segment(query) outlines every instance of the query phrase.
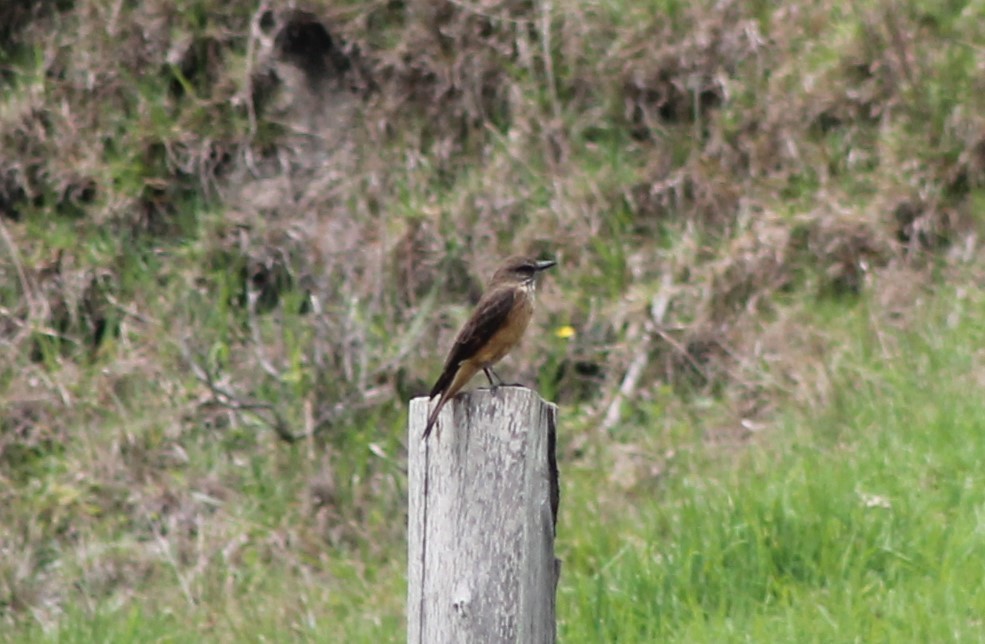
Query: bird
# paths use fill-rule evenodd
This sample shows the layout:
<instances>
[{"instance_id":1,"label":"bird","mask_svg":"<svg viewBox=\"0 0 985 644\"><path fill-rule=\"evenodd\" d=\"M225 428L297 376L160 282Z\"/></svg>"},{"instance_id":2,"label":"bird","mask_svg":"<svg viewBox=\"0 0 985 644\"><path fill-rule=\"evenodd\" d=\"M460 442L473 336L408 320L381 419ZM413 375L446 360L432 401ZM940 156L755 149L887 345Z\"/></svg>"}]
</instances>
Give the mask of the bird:
<instances>
[{"instance_id":1,"label":"bird","mask_svg":"<svg viewBox=\"0 0 985 644\"><path fill-rule=\"evenodd\" d=\"M447 357L441 374L430 391L429 402L437 396L438 400L428 417L422 439L426 440L431 432L444 405L462 389L481 369L494 388L503 382L491 368L519 343L532 317L537 274L557 264L555 260L539 260L520 255L507 258L495 272L488 286L468 320L459 332Z\"/></svg>"}]
</instances>

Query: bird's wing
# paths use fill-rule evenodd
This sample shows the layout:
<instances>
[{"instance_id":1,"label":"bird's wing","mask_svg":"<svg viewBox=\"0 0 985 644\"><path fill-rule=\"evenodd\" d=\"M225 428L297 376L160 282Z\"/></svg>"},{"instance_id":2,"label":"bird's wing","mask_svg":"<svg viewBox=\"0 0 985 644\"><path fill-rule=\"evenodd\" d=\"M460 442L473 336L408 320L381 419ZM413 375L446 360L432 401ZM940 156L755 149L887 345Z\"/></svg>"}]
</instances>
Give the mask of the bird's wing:
<instances>
[{"instance_id":1,"label":"bird's wing","mask_svg":"<svg viewBox=\"0 0 985 644\"><path fill-rule=\"evenodd\" d=\"M504 324L514 305L515 291L512 287L492 290L482 298L468 321L459 333L452 348L449 353L442 373L429 394L432 398L443 391L452 382L459 366L463 361L476 354L497 330Z\"/></svg>"}]
</instances>

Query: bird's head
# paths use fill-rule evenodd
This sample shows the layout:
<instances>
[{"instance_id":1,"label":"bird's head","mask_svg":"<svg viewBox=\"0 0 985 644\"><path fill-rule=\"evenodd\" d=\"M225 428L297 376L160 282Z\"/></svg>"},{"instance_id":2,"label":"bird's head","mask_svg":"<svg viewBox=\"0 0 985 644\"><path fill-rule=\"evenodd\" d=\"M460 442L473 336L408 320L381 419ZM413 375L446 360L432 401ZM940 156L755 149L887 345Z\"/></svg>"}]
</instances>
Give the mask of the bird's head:
<instances>
[{"instance_id":1,"label":"bird's head","mask_svg":"<svg viewBox=\"0 0 985 644\"><path fill-rule=\"evenodd\" d=\"M504 261L493 275L492 284L511 282L527 285L533 284L538 273L555 265L557 261L551 260L538 260L524 256L513 256Z\"/></svg>"}]
</instances>

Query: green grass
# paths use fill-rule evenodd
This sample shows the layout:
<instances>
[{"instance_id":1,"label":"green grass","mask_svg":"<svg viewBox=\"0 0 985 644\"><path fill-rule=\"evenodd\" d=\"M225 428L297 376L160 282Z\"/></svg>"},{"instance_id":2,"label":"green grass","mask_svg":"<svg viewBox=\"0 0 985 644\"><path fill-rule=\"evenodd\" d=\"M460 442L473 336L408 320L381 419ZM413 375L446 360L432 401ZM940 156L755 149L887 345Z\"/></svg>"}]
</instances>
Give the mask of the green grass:
<instances>
[{"instance_id":1,"label":"green grass","mask_svg":"<svg viewBox=\"0 0 985 644\"><path fill-rule=\"evenodd\" d=\"M816 416L789 408L751 444L740 448L707 448L697 439L705 428L700 421L678 421L671 431L647 438L673 452L653 451L654 461L667 458L661 477L621 491L609 482L611 445L594 444L592 456L561 463L564 488L557 550L564 561L557 610L561 642L886 641L980 641L985 598L980 582L985 566L985 450L980 382L985 373L977 360L985 340L984 305L945 294L929 301L932 309L912 330L875 338L870 307L864 302L832 320L828 311L818 311L849 356L838 369L833 403ZM294 480L274 473L311 468L303 450L276 450L246 463L239 485L250 500L219 521L250 525L248 539L197 572L184 568L155 573L127 602L86 599L86 587L52 630L26 627L10 641L297 641L403 641L403 557L400 542L367 551L356 543L329 552L290 526L299 520ZM639 440L648 427L670 426L654 404L625 438ZM205 448L191 470L221 469L225 451ZM121 562L139 546L123 540L117 544ZM284 553L273 540L301 538ZM298 564L320 573L300 574ZM58 499L45 501L57 511Z\"/></svg>"},{"instance_id":2,"label":"green grass","mask_svg":"<svg viewBox=\"0 0 985 644\"><path fill-rule=\"evenodd\" d=\"M358 579L358 572L350 571L347 580L299 586L289 575L279 575L273 567L248 571L243 566L234 585L235 594L228 594L220 584L215 595L205 597L200 605L173 601L168 590L150 588L127 605L116 607L103 604L92 607L74 605L60 618L58 628L46 632L37 627L26 629L15 637L0 635L1 641L46 642L176 642L199 641L231 642L294 641L331 642L397 642L403 640L402 616L404 589L402 580L395 566L381 566L380 573L389 575L389 580L371 586ZM284 597L285 601L267 602L264 597Z\"/></svg>"},{"instance_id":3,"label":"green grass","mask_svg":"<svg viewBox=\"0 0 985 644\"><path fill-rule=\"evenodd\" d=\"M564 642L731 641L980 641L985 597L980 581L985 568L985 410L980 391L983 372L975 357L985 338L981 303L951 329L943 313L930 316L918 332L903 334L892 357L864 357L874 349L864 306L837 324L857 356L838 375L837 403L817 418L791 412L750 448L713 459L703 450L681 452L660 482L634 500L634 513L622 517L592 496L604 484L605 470L567 470L559 547L566 562L559 595L560 633ZM947 295L936 305L954 306Z\"/></svg>"}]
</instances>

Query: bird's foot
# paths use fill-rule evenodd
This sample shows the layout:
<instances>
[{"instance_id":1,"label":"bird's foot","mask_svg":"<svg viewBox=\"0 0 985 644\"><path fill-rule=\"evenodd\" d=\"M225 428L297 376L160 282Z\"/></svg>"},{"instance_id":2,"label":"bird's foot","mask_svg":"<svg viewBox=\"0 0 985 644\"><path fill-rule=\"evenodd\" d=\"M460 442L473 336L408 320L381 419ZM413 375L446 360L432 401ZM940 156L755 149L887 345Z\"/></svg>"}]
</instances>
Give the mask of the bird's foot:
<instances>
[{"instance_id":1,"label":"bird's foot","mask_svg":"<svg viewBox=\"0 0 985 644\"><path fill-rule=\"evenodd\" d=\"M483 367L483 370L491 386L491 389L495 390L497 388L502 385L502 379L494 371L491 366Z\"/></svg>"}]
</instances>

